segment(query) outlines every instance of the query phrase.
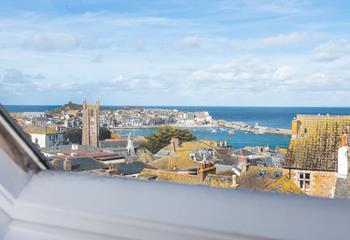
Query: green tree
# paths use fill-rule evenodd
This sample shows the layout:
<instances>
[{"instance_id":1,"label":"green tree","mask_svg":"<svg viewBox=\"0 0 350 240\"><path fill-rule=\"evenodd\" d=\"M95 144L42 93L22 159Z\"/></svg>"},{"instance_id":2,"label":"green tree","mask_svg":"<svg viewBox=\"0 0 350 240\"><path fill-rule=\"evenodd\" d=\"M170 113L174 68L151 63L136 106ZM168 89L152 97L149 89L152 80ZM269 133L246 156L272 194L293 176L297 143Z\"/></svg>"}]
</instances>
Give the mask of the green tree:
<instances>
[{"instance_id":1,"label":"green tree","mask_svg":"<svg viewBox=\"0 0 350 240\"><path fill-rule=\"evenodd\" d=\"M99 130L99 140L101 140L110 139L111 137L112 132L107 128L105 127L100 127Z\"/></svg>"},{"instance_id":2,"label":"green tree","mask_svg":"<svg viewBox=\"0 0 350 240\"><path fill-rule=\"evenodd\" d=\"M78 128L68 128L64 134L64 138L66 142L74 143L77 144L81 144L82 140L82 129Z\"/></svg>"},{"instance_id":3,"label":"green tree","mask_svg":"<svg viewBox=\"0 0 350 240\"><path fill-rule=\"evenodd\" d=\"M64 134L64 138L66 142L81 144L82 142L82 129L78 128L69 128ZM108 128L104 127L100 127L99 132L99 140L103 140L111 138L111 132Z\"/></svg>"},{"instance_id":4,"label":"green tree","mask_svg":"<svg viewBox=\"0 0 350 240\"><path fill-rule=\"evenodd\" d=\"M196 138L189 129L180 129L175 127L169 126L165 126L157 129L156 132L146 137L146 142L141 145L146 148L153 153L155 153L169 144L172 137L176 137L180 139L180 143L183 142L196 140Z\"/></svg>"}]
</instances>

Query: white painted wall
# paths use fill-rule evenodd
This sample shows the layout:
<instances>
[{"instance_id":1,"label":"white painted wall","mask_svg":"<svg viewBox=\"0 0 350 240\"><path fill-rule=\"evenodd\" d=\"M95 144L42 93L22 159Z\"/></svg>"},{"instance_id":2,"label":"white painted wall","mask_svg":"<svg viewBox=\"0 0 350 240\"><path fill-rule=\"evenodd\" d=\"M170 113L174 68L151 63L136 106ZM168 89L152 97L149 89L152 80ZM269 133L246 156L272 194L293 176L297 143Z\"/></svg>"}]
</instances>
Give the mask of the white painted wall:
<instances>
[{"instance_id":1,"label":"white painted wall","mask_svg":"<svg viewBox=\"0 0 350 240\"><path fill-rule=\"evenodd\" d=\"M31 139L33 143L36 143L36 138L38 141L38 145L39 143L40 148L50 147L54 146L56 142L61 141L63 141L64 137L63 133L51 134L41 134L31 133Z\"/></svg>"},{"instance_id":2,"label":"white painted wall","mask_svg":"<svg viewBox=\"0 0 350 240\"><path fill-rule=\"evenodd\" d=\"M31 133L30 136L31 134L31 139L33 143L37 144L41 147L39 148L42 148L46 147L46 135L44 134L39 134Z\"/></svg>"},{"instance_id":3,"label":"white painted wall","mask_svg":"<svg viewBox=\"0 0 350 240\"><path fill-rule=\"evenodd\" d=\"M348 174L348 152L349 148L344 146L338 149L338 177L341 178L346 178Z\"/></svg>"}]
</instances>

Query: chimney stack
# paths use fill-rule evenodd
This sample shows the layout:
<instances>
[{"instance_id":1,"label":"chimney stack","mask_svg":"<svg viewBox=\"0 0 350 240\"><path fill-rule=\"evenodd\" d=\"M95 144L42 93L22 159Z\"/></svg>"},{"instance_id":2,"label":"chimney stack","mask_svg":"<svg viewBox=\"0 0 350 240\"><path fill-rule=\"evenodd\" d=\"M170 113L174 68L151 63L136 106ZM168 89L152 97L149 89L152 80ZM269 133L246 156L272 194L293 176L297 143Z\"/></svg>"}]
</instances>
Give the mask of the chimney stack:
<instances>
[{"instance_id":1,"label":"chimney stack","mask_svg":"<svg viewBox=\"0 0 350 240\"><path fill-rule=\"evenodd\" d=\"M72 171L72 163L70 159L68 158L70 157L66 157L64 161L64 166L63 164L64 171Z\"/></svg>"},{"instance_id":2,"label":"chimney stack","mask_svg":"<svg viewBox=\"0 0 350 240\"><path fill-rule=\"evenodd\" d=\"M199 179L201 183L203 183L205 179L204 173L205 167L205 163L203 162L200 163L199 174Z\"/></svg>"},{"instance_id":3,"label":"chimney stack","mask_svg":"<svg viewBox=\"0 0 350 240\"><path fill-rule=\"evenodd\" d=\"M347 178L348 172L348 157L349 153L348 138L348 134L347 134L344 132L343 131L340 141L341 146L338 150L338 178Z\"/></svg>"},{"instance_id":4,"label":"chimney stack","mask_svg":"<svg viewBox=\"0 0 350 240\"><path fill-rule=\"evenodd\" d=\"M176 151L176 147L177 149L180 145L180 141L179 138L175 137L172 137L170 141L170 142L173 146L174 148L175 153Z\"/></svg>"}]
</instances>

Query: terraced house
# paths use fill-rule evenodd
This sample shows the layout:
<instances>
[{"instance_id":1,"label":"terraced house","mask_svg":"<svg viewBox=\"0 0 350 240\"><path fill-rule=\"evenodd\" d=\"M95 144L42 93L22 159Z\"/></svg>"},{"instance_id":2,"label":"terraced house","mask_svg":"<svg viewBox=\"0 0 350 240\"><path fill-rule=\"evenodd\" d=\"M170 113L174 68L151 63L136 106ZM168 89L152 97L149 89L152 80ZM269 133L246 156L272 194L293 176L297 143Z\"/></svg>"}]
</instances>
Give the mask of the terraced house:
<instances>
[{"instance_id":1,"label":"terraced house","mask_svg":"<svg viewBox=\"0 0 350 240\"><path fill-rule=\"evenodd\" d=\"M292 136L286 156L285 165L285 174L289 176L303 191L307 195L331 198L336 197L349 197L350 193L346 191L350 186L348 178L348 154L349 150L348 137L350 122L350 116L308 115L298 115L292 122Z\"/></svg>"}]
</instances>

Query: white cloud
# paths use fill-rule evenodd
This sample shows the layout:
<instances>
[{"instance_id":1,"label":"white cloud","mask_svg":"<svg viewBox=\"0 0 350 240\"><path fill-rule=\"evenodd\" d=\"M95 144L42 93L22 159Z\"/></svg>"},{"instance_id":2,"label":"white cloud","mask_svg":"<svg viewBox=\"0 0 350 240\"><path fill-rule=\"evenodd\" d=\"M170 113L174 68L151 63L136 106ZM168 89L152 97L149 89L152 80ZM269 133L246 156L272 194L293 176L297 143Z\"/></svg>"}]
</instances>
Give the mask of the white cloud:
<instances>
[{"instance_id":1,"label":"white cloud","mask_svg":"<svg viewBox=\"0 0 350 240\"><path fill-rule=\"evenodd\" d=\"M309 6L308 1L298 0L265 0L267 1L251 0L233 1L227 0L221 0L218 4L215 9L218 11L230 11L228 12L236 11L240 11L258 13L264 13L281 14L285 15L286 14L293 14L301 12L306 8L304 7Z\"/></svg>"},{"instance_id":2,"label":"white cloud","mask_svg":"<svg viewBox=\"0 0 350 240\"><path fill-rule=\"evenodd\" d=\"M200 46L200 44L201 42L199 37L197 36L187 36L189 37L185 37L182 41L183 45L190 47L196 47Z\"/></svg>"},{"instance_id":3,"label":"white cloud","mask_svg":"<svg viewBox=\"0 0 350 240\"><path fill-rule=\"evenodd\" d=\"M256 9L265 12L275 13L282 14L291 14L301 12L305 9L302 8L306 6L308 1L298 0L276 0L264 1L263 3L260 1L254 1L248 0L250 1L246 1L248 6L249 5L255 8Z\"/></svg>"},{"instance_id":4,"label":"white cloud","mask_svg":"<svg viewBox=\"0 0 350 240\"><path fill-rule=\"evenodd\" d=\"M314 52L312 58L313 60L323 62L330 62L341 58L345 56L350 53L350 41L345 39L341 39L339 40L331 40L327 42L322 44L314 50Z\"/></svg>"},{"instance_id":5,"label":"white cloud","mask_svg":"<svg viewBox=\"0 0 350 240\"><path fill-rule=\"evenodd\" d=\"M288 66L280 66L275 72L273 76L273 79L280 80L287 80L296 75L296 69L294 67Z\"/></svg>"},{"instance_id":6,"label":"white cloud","mask_svg":"<svg viewBox=\"0 0 350 240\"><path fill-rule=\"evenodd\" d=\"M65 102L68 96L99 96L102 100L111 96L109 104L115 103L113 97L121 99L127 104L134 99L139 99L139 104L149 100L144 95L161 105L166 98L174 104L185 96L198 100L197 104L210 104L216 95L225 100L233 96L254 96L264 93L272 101L279 102L276 93L285 93L290 96L292 92L342 91L348 88L343 82L349 82L350 73L344 74L346 62L339 61L319 69L319 64L310 60L310 50L315 40L319 41L318 33L295 30L279 34L264 37L232 40L232 36L240 36L240 28L248 26L240 23L236 26L222 24L221 20L230 21L224 17L217 22L212 19L203 21L199 18L189 20L131 15L120 15L108 13L88 13L80 15L62 15L58 17L41 15L27 15L19 17L0 17L0 69L20 69L15 72L2 72L0 92L3 99L14 99L7 95L3 95L5 91L14 92L18 89L26 89L27 93L23 92L22 96L32 95L28 99L43 99L47 100L58 99L56 103ZM328 41L313 52L317 61L327 61L342 58L348 53L349 41ZM284 47L285 52L261 51L262 48ZM247 28L246 33L251 35L273 32L277 29L253 32ZM251 55L245 56L237 49L248 49ZM290 46L300 46L297 52L289 51ZM41 79L34 73L40 73L46 77ZM19 81L23 81L25 87L21 88Z\"/></svg>"},{"instance_id":7,"label":"white cloud","mask_svg":"<svg viewBox=\"0 0 350 240\"><path fill-rule=\"evenodd\" d=\"M140 40L140 36L147 38L155 38L146 34L147 30L152 30L158 28L174 28L178 26L191 26L191 21L178 18L173 18L149 16L130 16L126 14L116 14L108 12L96 12L73 15L62 15L57 17L31 13L18 16L8 17L0 17L0 47L23 48L27 50L33 49L39 51L62 51L83 50L90 51L112 47L125 49L126 46L143 50L145 46L144 41Z\"/></svg>"},{"instance_id":8,"label":"white cloud","mask_svg":"<svg viewBox=\"0 0 350 240\"><path fill-rule=\"evenodd\" d=\"M46 51L51 50L65 50L74 48L78 47L80 43L76 37L72 35L62 34L34 34L30 39L26 41L25 45L27 45L37 50L42 50Z\"/></svg>"},{"instance_id":9,"label":"white cloud","mask_svg":"<svg viewBox=\"0 0 350 240\"><path fill-rule=\"evenodd\" d=\"M90 62L95 63L99 63L103 61L103 55L101 54L99 54L95 56L90 60Z\"/></svg>"},{"instance_id":10,"label":"white cloud","mask_svg":"<svg viewBox=\"0 0 350 240\"><path fill-rule=\"evenodd\" d=\"M304 42L305 41L309 41L313 38L315 38L318 34L313 33L301 32L292 32L290 33L285 33L274 36L270 36L261 38L241 39L236 39L232 40L233 45L235 48L244 49L254 49L263 48L276 47L289 46Z\"/></svg>"},{"instance_id":11,"label":"white cloud","mask_svg":"<svg viewBox=\"0 0 350 240\"><path fill-rule=\"evenodd\" d=\"M21 94L25 93L29 91L36 91L40 90L41 83L42 83L46 80L45 76L44 76L40 74L30 74L24 73L16 69L4 69L1 74L0 77L0 89L2 93L7 94L12 93L17 94Z\"/></svg>"},{"instance_id":12,"label":"white cloud","mask_svg":"<svg viewBox=\"0 0 350 240\"><path fill-rule=\"evenodd\" d=\"M194 71L187 74L186 84L193 85L196 89L203 88L207 88L212 90L219 89L223 89L228 92L233 91L250 91L254 89L259 89L272 90L271 86L278 86L283 83L279 80L285 80L292 77L295 72L294 68L286 66L279 66L276 64L265 61L263 59L251 58L243 58L241 59L237 59L227 63L217 64L198 68Z\"/></svg>"},{"instance_id":13,"label":"white cloud","mask_svg":"<svg viewBox=\"0 0 350 240\"><path fill-rule=\"evenodd\" d=\"M116 78L112 80L112 82L117 84L123 82L124 78L125 77L121 74L119 74Z\"/></svg>"},{"instance_id":14,"label":"white cloud","mask_svg":"<svg viewBox=\"0 0 350 240\"><path fill-rule=\"evenodd\" d=\"M35 33L28 37L24 39L23 43L23 47L40 51L54 51L58 52L76 50L80 49L89 50L99 49L104 48L108 48L110 44L105 42L101 42L97 39L90 40L83 37L79 38L79 37L73 34L69 33L55 33L50 32L46 33Z\"/></svg>"}]
</instances>

